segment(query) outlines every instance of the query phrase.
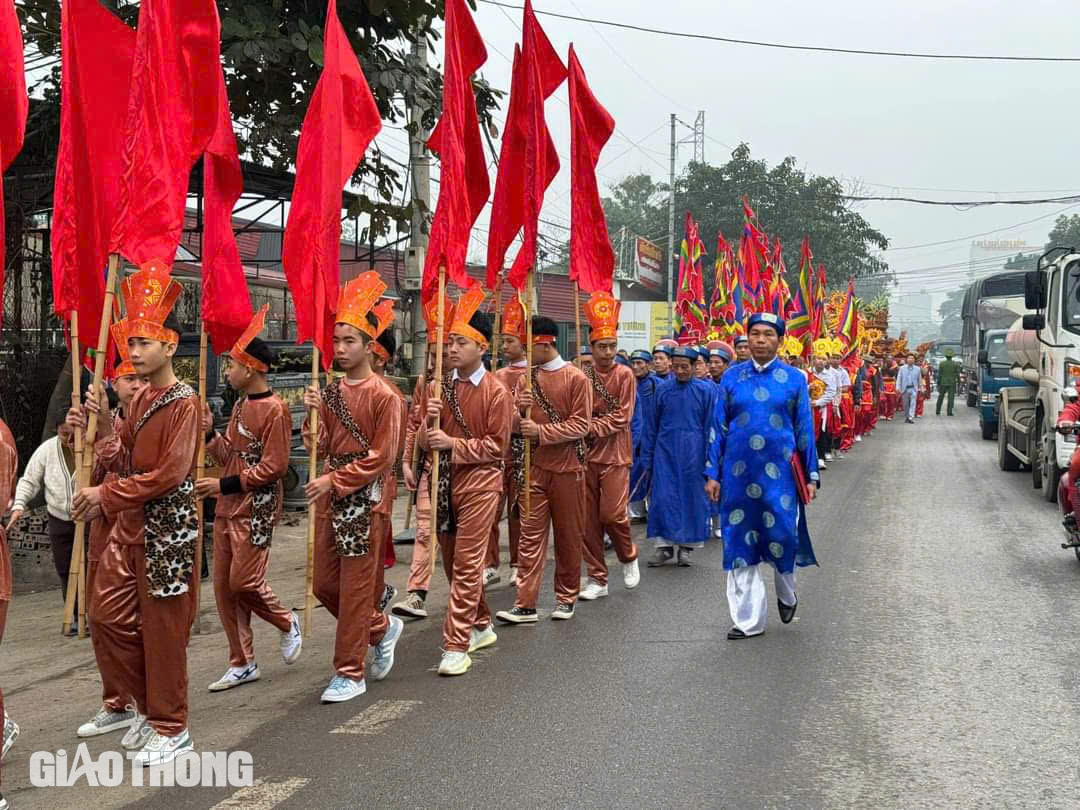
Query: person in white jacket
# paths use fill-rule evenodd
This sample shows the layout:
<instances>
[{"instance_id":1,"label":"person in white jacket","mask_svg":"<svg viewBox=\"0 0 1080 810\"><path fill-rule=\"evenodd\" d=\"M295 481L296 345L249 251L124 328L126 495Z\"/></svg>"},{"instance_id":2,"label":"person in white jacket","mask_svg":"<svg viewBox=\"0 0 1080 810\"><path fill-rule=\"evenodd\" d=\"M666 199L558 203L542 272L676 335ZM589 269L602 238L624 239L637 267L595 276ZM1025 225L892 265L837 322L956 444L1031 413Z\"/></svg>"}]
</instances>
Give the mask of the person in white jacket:
<instances>
[{"instance_id":1,"label":"person in white jacket","mask_svg":"<svg viewBox=\"0 0 1080 810\"><path fill-rule=\"evenodd\" d=\"M71 515L75 468L71 428L61 422L56 435L42 443L34 452L16 486L13 508L6 529L8 533L27 510L31 501L44 489L46 507L48 515L48 530L56 571L61 583L61 598L65 596L74 539L74 526Z\"/></svg>"}]
</instances>

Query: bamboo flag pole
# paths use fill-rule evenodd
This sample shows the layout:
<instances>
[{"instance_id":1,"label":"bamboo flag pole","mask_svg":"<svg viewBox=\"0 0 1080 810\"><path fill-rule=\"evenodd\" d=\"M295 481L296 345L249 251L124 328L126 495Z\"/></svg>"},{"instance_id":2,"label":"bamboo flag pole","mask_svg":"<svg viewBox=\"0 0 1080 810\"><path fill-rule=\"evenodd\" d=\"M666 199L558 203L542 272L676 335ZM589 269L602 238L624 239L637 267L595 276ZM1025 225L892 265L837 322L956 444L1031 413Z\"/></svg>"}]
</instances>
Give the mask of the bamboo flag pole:
<instances>
[{"instance_id":1,"label":"bamboo flag pole","mask_svg":"<svg viewBox=\"0 0 1080 810\"><path fill-rule=\"evenodd\" d=\"M201 428L202 418L207 406L206 388L207 382L208 338L204 323L200 322L200 346L198 380L199 410L199 434L196 467L196 480L204 479L206 472L206 446L205 431ZM199 635L202 631L200 610L201 584L201 574L205 527L204 514L204 500L198 497L196 505L198 524L198 532L195 545L193 565L193 589L194 593L193 632Z\"/></svg>"},{"instance_id":2,"label":"bamboo flag pole","mask_svg":"<svg viewBox=\"0 0 1080 810\"><path fill-rule=\"evenodd\" d=\"M446 326L445 321L446 269L444 264L440 264L438 283L436 345L436 358L433 396L435 400L440 400L442 396L443 344ZM432 508L432 519L433 529L430 533L430 575L434 576L438 547L437 535L438 521L438 493L440 473L440 452L433 449L430 482L430 501ZM440 429L440 419L436 415L434 429ZM426 414L422 415L426 420Z\"/></svg>"},{"instance_id":3,"label":"bamboo flag pole","mask_svg":"<svg viewBox=\"0 0 1080 810\"><path fill-rule=\"evenodd\" d=\"M492 335L492 372L497 371L499 366L499 357L501 350L501 290L502 278L500 273L495 290L495 308Z\"/></svg>"},{"instance_id":4,"label":"bamboo flag pole","mask_svg":"<svg viewBox=\"0 0 1080 810\"><path fill-rule=\"evenodd\" d=\"M107 280L96 349L94 357L93 396L100 398L103 380L109 328L111 323L116 286L121 264L120 255L114 253L109 256ZM94 453L93 448L96 438L99 414L92 411L89 416L84 443L82 466L78 473L77 490L89 488L93 464ZM70 571L69 576L62 633L68 634L74 617L74 604L78 588L78 574L73 582ZM76 521L73 556L77 555L80 567L83 556L82 550L86 534L86 521ZM85 635L85 628L80 626L80 636ZM73 376L77 373L73 367Z\"/></svg>"},{"instance_id":5,"label":"bamboo flag pole","mask_svg":"<svg viewBox=\"0 0 1080 810\"><path fill-rule=\"evenodd\" d=\"M582 367L581 351L583 347L581 333L579 289L578 283L575 279L573 287L575 316L575 364L578 368Z\"/></svg>"},{"instance_id":6,"label":"bamboo flag pole","mask_svg":"<svg viewBox=\"0 0 1080 810\"><path fill-rule=\"evenodd\" d=\"M79 337L78 310L71 312L70 326L72 381L72 407L77 408L81 407L81 350ZM75 577L75 586L80 608L80 622L86 624L85 596L86 598L84 551L73 543L69 568L68 589L72 588L72 577ZM83 430L79 428L75 430L74 445L74 472L76 477L81 474L83 450ZM80 637L82 636L84 628L80 628Z\"/></svg>"},{"instance_id":7,"label":"bamboo flag pole","mask_svg":"<svg viewBox=\"0 0 1080 810\"><path fill-rule=\"evenodd\" d=\"M313 584L315 535L316 531L316 505L309 502L308 511L307 538L307 551L303 624L303 635L308 636L311 632L311 616L314 603ZM318 455L317 450L320 429L318 408L311 408L308 417L310 440L308 481L313 481L317 476ZM319 387L320 363L320 351L313 339L311 374L312 386ZM321 307L324 296L317 299Z\"/></svg>"},{"instance_id":8,"label":"bamboo flag pole","mask_svg":"<svg viewBox=\"0 0 1080 810\"><path fill-rule=\"evenodd\" d=\"M527 279L525 311L527 367L524 377L525 381L525 390L532 392L533 342L532 317L533 313L534 287L534 272L530 269ZM531 441L526 438L524 442L524 453L525 485L523 518L529 515L531 511ZM530 420L532 411L531 406L526 409L525 417Z\"/></svg>"}]
</instances>

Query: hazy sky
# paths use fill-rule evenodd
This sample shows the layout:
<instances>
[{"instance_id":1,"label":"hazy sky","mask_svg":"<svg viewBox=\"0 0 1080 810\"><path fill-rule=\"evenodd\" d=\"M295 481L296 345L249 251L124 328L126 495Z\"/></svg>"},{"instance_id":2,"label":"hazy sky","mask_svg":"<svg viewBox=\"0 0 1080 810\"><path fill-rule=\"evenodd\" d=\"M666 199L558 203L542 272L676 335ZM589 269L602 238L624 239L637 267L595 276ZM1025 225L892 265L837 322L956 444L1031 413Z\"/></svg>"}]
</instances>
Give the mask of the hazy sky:
<instances>
[{"instance_id":1,"label":"hazy sky","mask_svg":"<svg viewBox=\"0 0 1080 810\"><path fill-rule=\"evenodd\" d=\"M539 16L559 52L573 41L595 93L617 121L617 131L601 157L600 180L603 191L629 174L644 171L666 180L670 112L691 123L698 109L706 111L706 160L721 163L740 140L771 164L793 154L805 171L862 180L868 193L944 199L986 199L1001 191L1007 197L1030 198L1080 192L1080 181L1072 172L1080 112L1072 104L1080 78L1080 63L971 62L798 52L672 38ZM843 0L742 2L611 0L536 0L535 8L668 29L785 43L921 52L1051 56L1076 56L1068 44L1080 40L1080 8L1067 1L894 2ZM860 213L891 240L886 258L899 277L902 292L952 290L966 273L974 241L1015 240L1035 249L1042 245L1057 210L1080 211L1080 205L999 206L964 210L889 202L861 203ZM480 3L475 17L490 53L482 74L495 85L508 90L513 44L520 40L520 12ZM569 135L565 84L547 104L548 121L564 161L562 171L547 194L543 218L569 223ZM679 167L692 155L690 145L679 147ZM480 229L473 246L476 253L487 233ZM442 63L441 42L433 61ZM948 240L947 244L903 249ZM389 132L390 143L405 140Z\"/></svg>"}]
</instances>

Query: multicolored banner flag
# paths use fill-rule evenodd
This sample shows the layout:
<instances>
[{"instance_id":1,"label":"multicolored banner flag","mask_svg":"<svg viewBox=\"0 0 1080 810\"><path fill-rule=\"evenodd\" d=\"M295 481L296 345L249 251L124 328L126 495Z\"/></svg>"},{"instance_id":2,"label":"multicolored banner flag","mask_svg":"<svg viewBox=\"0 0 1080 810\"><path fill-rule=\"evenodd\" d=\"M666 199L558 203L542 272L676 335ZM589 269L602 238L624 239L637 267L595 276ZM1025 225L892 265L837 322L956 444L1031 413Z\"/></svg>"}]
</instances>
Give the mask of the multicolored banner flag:
<instances>
[{"instance_id":1,"label":"multicolored banner flag","mask_svg":"<svg viewBox=\"0 0 1080 810\"><path fill-rule=\"evenodd\" d=\"M813 304L813 258L808 237L804 236L801 248L799 283L791 306L786 319L786 332L796 338L802 341L804 348L804 356L808 354L811 341L811 323L812 317L811 308Z\"/></svg>"},{"instance_id":2,"label":"multicolored banner flag","mask_svg":"<svg viewBox=\"0 0 1080 810\"><path fill-rule=\"evenodd\" d=\"M714 280L709 315L710 325L713 330L717 330L734 316L734 306L731 294L731 279L734 272L734 259L731 247L723 236L722 232L718 231L716 257L714 265Z\"/></svg>"},{"instance_id":3,"label":"multicolored banner flag","mask_svg":"<svg viewBox=\"0 0 1080 810\"><path fill-rule=\"evenodd\" d=\"M700 261L704 251L704 245L700 237L699 226L688 211L685 218L685 235L681 247L678 291L675 303L676 322L674 326L677 334L684 332L695 332L703 337L707 330L707 317L705 312L703 280Z\"/></svg>"},{"instance_id":4,"label":"multicolored banner flag","mask_svg":"<svg viewBox=\"0 0 1080 810\"><path fill-rule=\"evenodd\" d=\"M824 264L819 263L817 281L813 293L813 300L811 318L811 338L815 340L826 335L827 329L825 319L825 310L827 279Z\"/></svg>"},{"instance_id":5,"label":"multicolored banner flag","mask_svg":"<svg viewBox=\"0 0 1080 810\"><path fill-rule=\"evenodd\" d=\"M857 312L857 301L854 294L854 280L849 278L846 300L837 325L837 337L842 341L846 349L850 349L853 345L857 336L858 317Z\"/></svg>"}]
</instances>

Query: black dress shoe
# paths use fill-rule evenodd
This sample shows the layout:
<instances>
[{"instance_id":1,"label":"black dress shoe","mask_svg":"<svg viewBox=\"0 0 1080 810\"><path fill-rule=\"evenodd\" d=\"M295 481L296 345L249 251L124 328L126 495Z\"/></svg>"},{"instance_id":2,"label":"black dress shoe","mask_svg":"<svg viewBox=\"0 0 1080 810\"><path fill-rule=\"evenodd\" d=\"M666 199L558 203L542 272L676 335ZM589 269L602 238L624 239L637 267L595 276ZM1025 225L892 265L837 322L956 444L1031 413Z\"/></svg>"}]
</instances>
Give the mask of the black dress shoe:
<instances>
[{"instance_id":1,"label":"black dress shoe","mask_svg":"<svg viewBox=\"0 0 1080 810\"><path fill-rule=\"evenodd\" d=\"M788 606L786 605L778 599L777 602L780 616L782 623L786 624L791 622L795 615L798 603L798 600L794 605Z\"/></svg>"},{"instance_id":2,"label":"black dress shoe","mask_svg":"<svg viewBox=\"0 0 1080 810\"><path fill-rule=\"evenodd\" d=\"M730 640L739 640L754 637L746 634L743 631L737 627L732 627L727 634L727 638Z\"/></svg>"}]
</instances>

